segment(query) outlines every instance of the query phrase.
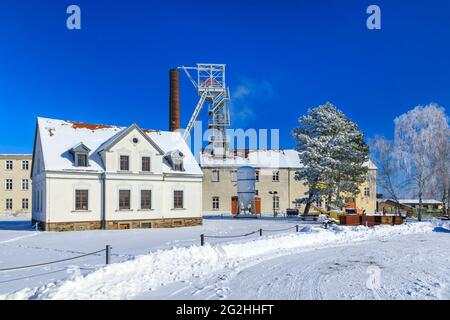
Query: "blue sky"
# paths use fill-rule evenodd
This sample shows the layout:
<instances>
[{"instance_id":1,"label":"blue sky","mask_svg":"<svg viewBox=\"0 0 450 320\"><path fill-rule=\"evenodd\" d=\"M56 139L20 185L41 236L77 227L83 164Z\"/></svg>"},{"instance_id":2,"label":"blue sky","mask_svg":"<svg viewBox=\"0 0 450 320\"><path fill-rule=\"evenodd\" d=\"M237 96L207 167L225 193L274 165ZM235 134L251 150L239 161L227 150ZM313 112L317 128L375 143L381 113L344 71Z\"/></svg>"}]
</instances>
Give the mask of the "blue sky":
<instances>
[{"instance_id":1,"label":"blue sky","mask_svg":"<svg viewBox=\"0 0 450 320\"><path fill-rule=\"evenodd\" d=\"M236 98L233 102L233 125L245 128L280 128L281 146L287 148L295 147L289 133L307 109L330 100L356 122L369 138L377 134L392 136L394 118L419 104L435 102L445 107L450 105L450 2L446 0L437 1L366 1L346 0L302 1L188 1L24 0L2 0L0 4L0 120L0 153L32 153L35 118L39 116L88 122L127 125L136 122L145 128L168 129L168 69L175 66L194 65L198 62L226 63L228 83ZM183 76L181 85L182 125L186 125L197 101L196 91ZM69 31L66 27L66 7L71 4L79 5L82 12L82 31ZM380 5L382 12L382 31L371 31L366 28L366 8L371 4Z\"/></svg>"}]
</instances>

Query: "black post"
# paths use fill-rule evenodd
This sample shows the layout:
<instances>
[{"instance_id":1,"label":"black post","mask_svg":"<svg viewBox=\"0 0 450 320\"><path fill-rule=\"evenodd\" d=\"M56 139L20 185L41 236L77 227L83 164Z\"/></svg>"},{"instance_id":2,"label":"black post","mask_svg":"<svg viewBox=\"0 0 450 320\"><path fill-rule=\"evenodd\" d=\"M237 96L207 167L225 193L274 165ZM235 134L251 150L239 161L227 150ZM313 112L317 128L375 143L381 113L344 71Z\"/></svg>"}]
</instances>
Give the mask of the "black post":
<instances>
[{"instance_id":1,"label":"black post","mask_svg":"<svg viewBox=\"0 0 450 320\"><path fill-rule=\"evenodd\" d=\"M200 237L201 242L201 246L204 246L204 234L201 234Z\"/></svg>"},{"instance_id":2,"label":"black post","mask_svg":"<svg viewBox=\"0 0 450 320\"><path fill-rule=\"evenodd\" d=\"M299 225L296 225L295 228L296 228L296 232L299 232Z\"/></svg>"},{"instance_id":3,"label":"black post","mask_svg":"<svg viewBox=\"0 0 450 320\"><path fill-rule=\"evenodd\" d=\"M264 230L260 229L259 230L259 235L262 236L262 231Z\"/></svg>"},{"instance_id":4,"label":"black post","mask_svg":"<svg viewBox=\"0 0 450 320\"><path fill-rule=\"evenodd\" d=\"M106 256L106 265L110 264L110 259L111 249L112 249L110 245L106 245L106 252L105 250Z\"/></svg>"}]
</instances>

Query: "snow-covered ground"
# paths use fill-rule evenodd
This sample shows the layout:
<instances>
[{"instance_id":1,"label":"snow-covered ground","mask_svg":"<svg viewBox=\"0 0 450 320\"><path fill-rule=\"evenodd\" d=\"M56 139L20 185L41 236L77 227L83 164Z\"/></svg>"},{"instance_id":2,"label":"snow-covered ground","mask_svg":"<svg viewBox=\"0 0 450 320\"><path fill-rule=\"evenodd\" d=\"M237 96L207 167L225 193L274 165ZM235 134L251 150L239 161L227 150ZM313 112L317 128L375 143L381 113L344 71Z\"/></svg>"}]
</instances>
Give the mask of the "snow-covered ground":
<instances>
[{"instance_id":1,"label":"snow-covered ground","mask_svg":"<svg viewBox=\"0 0 450 320\"><path fill-rule=\"evenodd\" d=\"M188 228L51 233L34 231L29 227L29 216L13 216L1 215L0 220L0 269L66 258L102 249L108 244L113 247L112 264L104 267L104 253L57 264L29 269L0 272L0 299L248 299L450 299L450 232L447 224L436 222L411 222L402 226L381 226L371 229L363 227L333 227L326 231L317 224L301 224L299 234L294 231L264 232L261 238L258 233L245 238L229 239L207 239L204 247L199 246L200 234L215 235L235 235L262 229L281 229L294 226L300 222L294 218L233 219L219 216L205 216L204 226Z\"/></svg>"}]
</instances>

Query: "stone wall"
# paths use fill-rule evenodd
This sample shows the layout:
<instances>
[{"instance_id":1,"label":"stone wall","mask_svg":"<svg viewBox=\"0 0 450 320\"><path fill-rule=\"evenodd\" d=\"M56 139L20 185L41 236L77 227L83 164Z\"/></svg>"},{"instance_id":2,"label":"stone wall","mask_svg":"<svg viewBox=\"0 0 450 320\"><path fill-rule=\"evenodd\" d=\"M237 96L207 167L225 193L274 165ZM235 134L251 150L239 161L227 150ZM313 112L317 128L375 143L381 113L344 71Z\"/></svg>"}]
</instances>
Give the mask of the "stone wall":
<instances>
[{"instance_id":1,"label":"stone wall","mask_svg":"<svg viewBox=\"0 0 450 320\"><path fill-rule=\"evenodd\" d=\"M138 220L106 221L106 229L109 230L131 229L148 228L170 228L181 227L198 226L203 224L203 218L194 217L192 218L184 218L162 219ZM38 222L39 229L46 231L54 231L58 232L67 231L73 231L96 230L102 229L100 221L78 222L67 222L49 223L33 220L32 222L33 226Z\"/></svg>"}]
</instances>

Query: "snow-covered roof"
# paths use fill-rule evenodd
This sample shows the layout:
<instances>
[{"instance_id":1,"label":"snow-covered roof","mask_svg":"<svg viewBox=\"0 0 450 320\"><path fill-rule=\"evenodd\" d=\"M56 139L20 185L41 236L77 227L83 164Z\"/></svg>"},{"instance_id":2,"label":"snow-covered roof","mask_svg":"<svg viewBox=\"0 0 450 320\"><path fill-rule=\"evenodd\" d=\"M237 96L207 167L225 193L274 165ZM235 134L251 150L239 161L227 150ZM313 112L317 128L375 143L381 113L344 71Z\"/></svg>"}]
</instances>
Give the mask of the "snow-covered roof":
<instances>
[{"instance_id":1,"label":"snow-covered roof","mask_svg":"<svg viewBox=\"0 0 450 320\"><path fill-rule=\"evenodd\" d=\"M419 199L401 199L400 198L399 203L404 204L410 204L419 205ZM426 200L422 200L422 204L427 205L439 205L443 202L432 199L428 199Z\"/></svg>"},{"instance_id":2,"label":"snow-covered roof","mask_svg":"<svg viewBox=\"0 0 450 320\"><path fill-rule=\"evenodd\" d=\"M301 168L302 164L300 163L299 154L296 150L291 149L281 150L264 150L248 150L248 155L227 156L226 158L214 157L207 153L200 153L200 165L202 168L225 167L238 167L247 165L259 168ZM376 170L377 168L371 160L369 160L364 164L371 170Z\"/></svg>"},{"instance_id":3,"label":"snow-covered roof","mask_svg":"<svg viewBox=\"0 0 450 320\"><path fill-rule=\"evenodd\" d=\"M118 126L92 124L77 122L44 118L38 118L37 121L45 166L46 170L57 171L77 171L104 172L104 165L99 152L119 138L123 132L130 128ZM149 140L153 141L163 153L179 150L184 154L183 164L184 168L183 174L189 174L202 175L202 172L198 164L180 133L176 132L172 132L151 130L142 130L142 132L148 136ZM88 148L93 151L89 152L90 167L86 168L75 167L71 156L68 151L80 143L84 144ZM177 171L173 171L168 163L163 162L163 173L181 173Z\"/></svg>"},{"instance_id":4,"label":"snow-covered roof","mask_svg":"<svg viewBox=\"0 0 450 320\"><path fill-rule=\"evenodd\" d=\"M247 157L240 155L232 156L232 155L225 158L214 157L206 153L200 153L200 163L201 167L230 167L251 166L261 168L300 168L301 166L297 151L293 150L249 150Z\"/></svg>"}]
</instances>

